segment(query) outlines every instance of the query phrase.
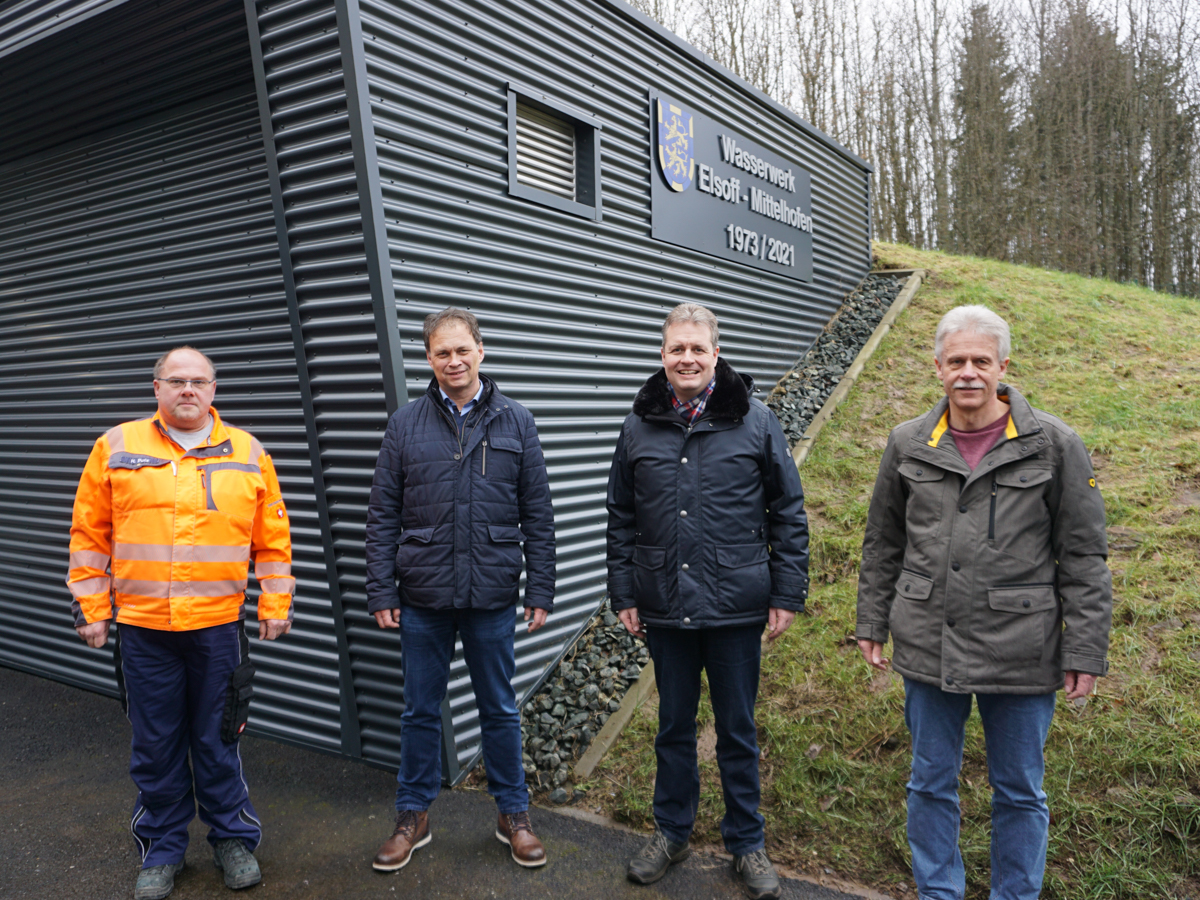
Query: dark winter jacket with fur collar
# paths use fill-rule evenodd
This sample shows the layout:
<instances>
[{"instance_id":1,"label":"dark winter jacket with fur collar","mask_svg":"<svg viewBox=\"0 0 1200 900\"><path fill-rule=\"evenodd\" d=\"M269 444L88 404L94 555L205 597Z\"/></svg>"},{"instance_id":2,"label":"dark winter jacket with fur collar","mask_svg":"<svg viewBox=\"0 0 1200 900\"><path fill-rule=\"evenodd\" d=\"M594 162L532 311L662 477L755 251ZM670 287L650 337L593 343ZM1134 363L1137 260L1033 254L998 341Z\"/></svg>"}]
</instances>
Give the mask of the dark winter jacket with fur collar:
<instances>
[{"instance_id":1,"label":"dark winter jacket with fur collar","mask_svg":"<svg viewBox=\"0 0 1200 900\"><path fill-rule=\"evenodd\" d=\"M619 437L609 477L607 546L608 584L613 610L637 607L640 620L655 627L702 628L766 623L769 607L803 611L808 589L808 533L801 482L782 430L772 411L751 396L754 382L718 358L714 390L701 417L689 428L672 406L666 373L660 369L641 388Z\"/></svg>"}]
</instances>

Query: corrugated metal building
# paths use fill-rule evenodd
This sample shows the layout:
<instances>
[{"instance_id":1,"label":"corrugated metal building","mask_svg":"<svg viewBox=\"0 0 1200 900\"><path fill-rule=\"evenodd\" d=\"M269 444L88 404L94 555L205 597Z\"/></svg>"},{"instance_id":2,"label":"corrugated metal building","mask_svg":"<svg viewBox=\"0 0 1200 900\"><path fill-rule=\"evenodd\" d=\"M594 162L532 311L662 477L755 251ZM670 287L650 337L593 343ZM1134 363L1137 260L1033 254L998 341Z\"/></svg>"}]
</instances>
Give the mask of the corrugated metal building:
<instances>
[{"instance_id":1,"label":"corrugated metal building","mask_svg":"<svg viewBox=\"0 0 1200 900\"><path fill-rule=\"evenodd\" d=\"M274 455L294 524L297 625L288 639L252 647L260 670L251 722L253 733L394 766L403 706L398 635L380 631L365 610L363 537L371 472L388 413L420 393L430 378L419 333L425 314L451 303L474 310L485 331L486 371L536 415L548 462L558 533L558 606L547 627L532 637L517 631L518 697L534 689L603 600L604 495L611 450L637 388L657 366L658 325L681 299L705 303L720 315L723 353L737 367L769 386L816 336L845 293L869 268L870 196L868 166L755 90L617 0L10 0L0 3L0 663L115 696L109 650L90 650L73 634L65 583L67 542L74 487L95 437L118 422L152 413L151 361L173 344L194 343L213 356L221 372L216 404L225 418L252 431ZM721 156L714 141L693 158L683 191L689 203L736 204L740 224L765 194L718 196L739 164L744 183L777 190L783 165L811 188L797 199L791 269L769 265L766 230L750 244L750 229L721 218L726 208L702 205L722 250L668 235L670 192L662 150L670 136L655 124L672 109L686 145L706 126L734 134L759 156ZM478 757L479 734L465 666L454 668L446 714L448 776L456 779ZM754 212L788 224L787 203Z\"/></svg>"}]
</instances>

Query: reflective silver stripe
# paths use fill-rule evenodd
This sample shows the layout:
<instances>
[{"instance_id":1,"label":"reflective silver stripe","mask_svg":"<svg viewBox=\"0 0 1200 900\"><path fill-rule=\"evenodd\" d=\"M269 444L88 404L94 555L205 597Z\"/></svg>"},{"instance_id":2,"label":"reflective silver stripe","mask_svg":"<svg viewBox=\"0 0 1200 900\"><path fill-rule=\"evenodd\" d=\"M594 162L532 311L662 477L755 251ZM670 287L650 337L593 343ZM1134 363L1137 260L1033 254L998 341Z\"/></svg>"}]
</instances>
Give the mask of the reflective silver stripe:
<instances>
[{"instance_id":1,"label":"reflective silver stripe","mask_svg":"<svg viewBox=\"0 0 1200 900\"><path fill-rule=\"evenodd\" d=\"M170 582L150 581L117 578L113 581L116 592L123 595L133 595L164 599L169 598Z\"/></svg>"},{"instance_id":2,"label":"reflective silver stripe","mask_svg":"<svg viewBox=\"0 0 1200 900\"><path fill-rule=\"evenodd\" d=\"M255 577L260 580L274 576L291 576L291 566L289 562L255 562Z\"/></svg>"},{"instance_id":3,"label":"reflective silver stripe","mask_svg":"<svg viewBox=\"0 0 1200 900\"><path fill-rule=\"evenodd\" d=\"M236 580L173 582L172 587L174 593L178 594L177 586L185 586L190 589L189 596L204 597L220 597L244 593L248 580L244 578Z\"/></svg>"},{"instance_id":4,"label":"reflective silver stripe","mask_svg":"<svg viewBox=\"0 0 1200 900\"><path fill-rule=\"evenodd\" d=\"M114 586L119 594L142 596L160 599L167 599L171 596L214 597L222 597L240 594L246 589L247 579L234 580L200 581L174 581L170 582L128 579L114 579Z\"/></svg>"},{"instance_id":5,"label":"reflective silver stripe","mask_svg":"<svg viewBox=\"0 0 1200 900\"><path fill-rule=\"evenodd\" d=\"M105 437L112 455L124 451L125 445L122 426L119 425L106 432Z\"/></svg>"},{"instance_id":6,"label":"reflective silver stripe","mask_svg":"<svg viewBox=\"0 0 1200 900\"><path fill-rule=\"evenodd\" d=\"M74 582L66 582L73 597L78 598L99 594L109 594L112 581L107 575L102 577L94 577Z\"/></svg>"},{"instance_id":7,"label":"reflective silver stripe","mask_svg":"<svg viewBox=\"0 0 1200 900\"><path fill-rule=\"evenodd\" d=\"M214 545L203 546L158 544L137 544L119 543L114 546L114 558L124 561L177 562L249 562L249 547Z\"/></svg>"},{"instance_id":8,"label":"reflective silver stripe","mask_svg":"<svg viewBox=\"0 0 1200 900\"><path fill-rule=\"evenodd\" d=\"M96 551L78 550L70 552L69 561L69 569L84 567L88 567L104 571L108 567L110 560L109 555Z\"/></svg>"},{"instance_id":9,"label":"reflective silver stripe","mask_svg":"<svg viewBox=\"0 0 1200 900\"><path fill-rule=\"evenodd\" d=\"M286 594L292 594L294 591L295 580L289 577L287 578L273 578L259 579L260 586L263 593Z\"/></svg>"},{"instance_id":10,"label":"reflective silver stripe","mask_svg":"<svg viewBox=\"0 0 1200 900\"><path fill-rule=\"evenodd\" d=\"M129 828L135 840L138 843L142 861L144 862L153 842L150 838L145 841L136 833L136 826L145 815L147 811L145 807L139 807L135 812L131 820Z\"/></svg>"},{"instance_id":11,"label":"reflective silver stripe","mask_svg":"<svg viewBox=\"0 0 1200 900\"><path fill-rule=\"evenodd\" d=\"M249 561L250 555L250 549L248 545L238 546L209 545L192 547L192 559L196 562L229 562L236 563Z\"/></svg>"},{"instance_id":12,"label":"reflective silver stripe","mask_svg":"<svg viewBox=\"0 0 1200 900\"><path fill-rule=\"evenodd\" d=\"M253 463L258 463L261 456L265 454L265 450L258 440L252 436L251 439L249 458Z\"/></svg>"},{"instance_id":13,"label":"reflective silver stripe","mask_svg":"<svg viewBox=\"0 0 1200 900\"><path fill-rule=\"evenodd\" d=\"M144 544L122 543L118 542L113 547L113 557L118 560L129 561L144 561L171 562L173 546L169 544Z\"/></svg>"}]
</instances>

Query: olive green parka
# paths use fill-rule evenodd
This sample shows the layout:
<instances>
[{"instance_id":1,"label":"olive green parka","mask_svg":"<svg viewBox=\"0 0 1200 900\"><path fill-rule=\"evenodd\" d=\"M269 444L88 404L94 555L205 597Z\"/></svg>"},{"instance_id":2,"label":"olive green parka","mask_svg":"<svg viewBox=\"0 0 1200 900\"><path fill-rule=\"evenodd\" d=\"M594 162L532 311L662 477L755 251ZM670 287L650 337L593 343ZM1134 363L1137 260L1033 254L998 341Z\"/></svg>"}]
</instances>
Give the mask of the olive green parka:
<instances>
[{"instance_id":1,"label":"olive green parka","mask_svg":"<svg viewBox=\"0 0 1200 900\"><path fill-rule=\"evenodd\" d=\"M1065 671L1105 675L1112 605L1111 575L1108 568L1104 505L1082 440L1059 419L1033 407L1014 389L1001 383L997 392L1011 407L1006 432L971 472L958 450L948 427L948 402L944 397L932 411L893 429L883 456L868 513L858 591L856 638L885 643L891 633L893 667L905 677L958 693L1043 694L1063 688Z\"/></svg>"}]
</instances>

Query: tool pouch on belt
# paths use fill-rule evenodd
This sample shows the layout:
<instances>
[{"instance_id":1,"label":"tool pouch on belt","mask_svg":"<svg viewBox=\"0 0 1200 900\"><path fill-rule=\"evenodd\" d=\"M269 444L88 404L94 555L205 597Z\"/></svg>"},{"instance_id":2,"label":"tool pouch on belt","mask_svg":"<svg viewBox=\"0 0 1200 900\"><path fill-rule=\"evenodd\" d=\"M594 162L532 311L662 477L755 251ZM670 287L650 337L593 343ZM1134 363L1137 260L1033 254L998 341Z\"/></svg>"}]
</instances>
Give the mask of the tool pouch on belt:
<instances>
[{"instance_id":1,"label":"tool pouch on belt","mask_svg":"<svg viewBox=\"0 0 1200 900\"><path fill-rule=\"evenodd\" d=\"M226 743L233 743L238 739L247 724L250 702L253 696L252 680L255 670L249 654L249 645L243 622L238 622L241 651L241 662L232 672L227 690L220 737Z\"/></svg>"}]
</instances>

